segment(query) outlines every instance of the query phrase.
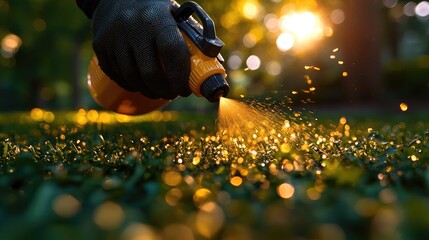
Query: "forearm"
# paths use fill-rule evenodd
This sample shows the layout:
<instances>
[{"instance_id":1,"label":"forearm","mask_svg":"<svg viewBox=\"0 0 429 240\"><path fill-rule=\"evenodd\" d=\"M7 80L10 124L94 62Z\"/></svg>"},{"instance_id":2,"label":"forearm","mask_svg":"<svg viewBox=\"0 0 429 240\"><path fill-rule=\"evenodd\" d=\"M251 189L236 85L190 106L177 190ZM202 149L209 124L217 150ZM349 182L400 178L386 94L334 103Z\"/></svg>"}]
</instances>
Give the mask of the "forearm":
<instances>
[{"instance_id":1,"label":"forearm","mask_svg":"<svg viewBox=\"0 0 429 240\"><path fill-rule=\"evenodd\" d=\"M76 2L80 9L85 13L88 18L92 19L92 15L100 0L76 0Z\"/></svg>"}]
</instances>

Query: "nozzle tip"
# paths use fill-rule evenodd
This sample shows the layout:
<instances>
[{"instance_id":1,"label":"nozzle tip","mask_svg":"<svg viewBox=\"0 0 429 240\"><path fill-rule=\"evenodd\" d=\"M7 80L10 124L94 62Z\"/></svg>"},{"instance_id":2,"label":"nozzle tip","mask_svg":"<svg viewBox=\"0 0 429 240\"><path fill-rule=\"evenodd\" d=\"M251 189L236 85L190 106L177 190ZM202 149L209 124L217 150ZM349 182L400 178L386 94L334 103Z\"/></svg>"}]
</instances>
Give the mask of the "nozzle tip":
<instances>
[{"instance_id":1,"label":"nozzle tip","mask_svg":"<svg viewBox=\"0 0 429 240\"><path fill-rule=\"evenodd\" d=\"M229 91L229 86L225 79L223 78L221 74L216 74L206 79L201 85L200 89L201 93L208 101L213 102L217 102L219 101L221 97L225 97L228 95Z\"/></svg>"}]
</instances>

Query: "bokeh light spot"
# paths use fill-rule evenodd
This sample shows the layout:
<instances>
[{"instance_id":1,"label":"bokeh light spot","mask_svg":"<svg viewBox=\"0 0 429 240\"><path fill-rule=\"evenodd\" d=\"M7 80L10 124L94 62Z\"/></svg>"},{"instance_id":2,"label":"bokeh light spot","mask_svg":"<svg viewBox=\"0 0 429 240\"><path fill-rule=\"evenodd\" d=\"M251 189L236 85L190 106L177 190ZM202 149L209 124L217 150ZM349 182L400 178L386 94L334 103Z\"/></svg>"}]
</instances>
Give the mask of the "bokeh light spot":
<instances>
[{"instance_id":1,"label":"bokeh light spot","mask_svg":"<svg viewBox=\"0 0 429 240\"><path fill-rule=\"evenodd\" d=\"M242 58L238 55L234 55L236 54L232 55L228 58L227 63L228 67L233 70L239 69L241 66L242 62Z\"/></svg>"},{"instance_id":2,"label":"bokeh light spot","mask_svg":"<svg viewBox=\"0 0 429 240\"><path fill-rule=\"evenodd\" d=\"M260 7L258 6L257 2L253 1L248 1L243 5L242 12L244 17L248 19L252 19L256 18L259 12Z\"/></svg>"},{"instance_id":3,"label":"bokeh light spot","mask_svg":"<svg viewBox=\"0 0 429 240\"><path fill-rule=\"evenodd\" d=\"M120 206L116 203L110 201L100 204L95 211L93 218L94 222L101 228L105 230L113 230L119 228L122 223L123 223L125 216L125 214L121 206Z\"/></svg>"},{"instance_id":4,"label":"bokeh light spot","mask_svg":"<svg viewBox=\"0 0 429 240\"><path fill-rule=\"evenodd\" d=\"M193 200L196 206L201 206L205 203L211 198L212 194L210 190L206 188L201 188L196 191L195 192L193 196Z\"/></svg>"},{"instance_id":5,"label":"bokeh light spot","mask_svg":"<svg viewBox=\"0 0 429 240\"><path fill-rule=\"evenodd\" d=\"M87 114L87 117L90 122L95 122L97 121L99 117L99 113L95 110L89 110Z\"/></svg>"},{"instance_id":6,"label":"bokeh light spot","mask_svg":"<svg viewBox=\"0 0 429 240\"><path fill-rule=\"evenodd\" d=\"M278 19L276 15L274 14L267 14L264 18L264 24L265 26L268 30L273 32L277 30L278 28Z\"/></svg>"},{"instance_id":7,"label":"bokeh light spot","mask_svg":"<svg viewBox=\"0 0 429 240\"><path fill-rule=\"evenodd\" d=\"M261 65L261 61L259 57L255 55L252 55L248 57L246 61L247 67L251 70L255 70L259 69Z\"/></svg>"},{"instance_id":8,"label":"bokeh light spot","mask_svg":"<svg viewBox=\"0 0 429 240\"><path fill-rule=\"evenodd\" d=\"M165 202L171 206L176 206L182 197L183 195L182 191L178 188L172 188L166 193L165 198Z\"/></svg>"},{"instance_id":9,"label":"bokeh light spot","mask_svg":"<svg viewBox=\"0 0 429 240\"><path fill-rule=\"evenodd\" d=\"M243 181L241 177L237 176L234 176L234 177L230 179L231 186L232 185L236 187L240 186L241 185Z\"/></svg>"},{"instance_id":10,"label":"bokeh light spot","mask_svg":"<svg viewBox=\"0 0 429 240\"><path fill-rule=\"evenodd\" d=\"M277 76L281 74L282 70L282 65L277 61L271 61L267 63L266 68L267 72L272 76Z\"/></svg>"},{"instance_id":11,"label":"bokeh light spot","mask_svg":"<svg viewBox=\"0 0 429 240\"><path fill-rule=\"evenodd\" d=\"M43 120L48 123L52 123L55 119L55 117L54 113L49 111L45 111L43 114Z\"/></svg>"},{"instance_id":12,"label":"bokeh light spot","mask_svg":"<svg viewBox=\"0 0 429 240\"><path fill-rule=\"evenodd\" d=\"M354 208L357 214L364 217L370 217L374 215L378 209L379 207L378 202L371 198L365 198L358 200L359 201L355 204Z\"/></svg>"},{"instance_id":13,"label":"bokeh light spot","mask_svg":"<svg viewBox=\"0 0 429 240\"><path fill-rule=\"evenodd\" d=\"M315 189L317 188L309 188L308 190L307 188L306 194L307 192L307 197L311 200L315 201L319 199L320 199L321 195L321 193L320 192Z\"/></svg>"},{"instance_id":14,"label":"bokeh light spot","mask_svg":"<svg viewBox=\"0 0 429 240\"><path fill-rule=\"evenodd\" d=\"M332 11L330 15L331 20L333 23L338 25L339 24L343 23L345 19L345 14L343 10L339 9L336 9Z\"/></svg>"},{"instance_id":15,"label":"bokeh light spot","mask_svg":"<svg viewBox=\"0 0 429 240\"><path fill-rule=\"evenodd\" d=\"M194 234L191 228L185 225L181 224L171 224L164 227L163 232L163 239L174 240L193 240L195 239Z\"/></svg>"},{"instance_id":16,"label":"bokeh light spot","mask_svg":"<svg viewBox=\"0 0 429 240\"><path fill-rule=\"evenodd\" d=\"M339 226L336 224L324 224L320 227L319 231L320 237L321 240L345 240L346 238L346 236L343 229Z\"/></svg>"},{"instance_id":17,"label":"bokeh light spot","mask_svg":"<svg viewBox=\"0 0 429 240\"><path fill-rule=\"evenodd\" d=\"M400 107L401 111L403 111L404 112L408 110L408 105L405 103L401 103L399 107Z\"/></svg>"},{"instance_id":18,"label":"bokeh light spot","mask_svg":"<svg viewBox=\"0 0 429 240\"><path fill-rule=\"evenodd\" d=\"M410 17L415 16L415 9L417 4L414 2L409 2L405 4L403 8L403 14L406 16Z\"/></svg>"},{"instance_id":19,"label":"bokeh light spot","mask_svg":"<svg viewBox=\"0 0 429 240\"><path fill-rule=\"evenodd\" d=\"M281 34L280 34L276 41L277 46L280 51L285 52L289 50L294 46L295 42L294 37L290 34L291 33L285 32Z\"/></svg>"},{"instance_id":20,"label":"bokeh light spot","mask_svg":"<svg viewBox=\"0 0 429 240\"><path fill-rule=\"evenodd\" d=\"M11 34L8 34L2 39L1 44L2 51L1 52L3 57L8 58L13 57L13 56L18 50L22 43L22 41L20 37L14 34L10 33Z\"/></svg>"},{"instance_id":21,"label":"bokeh light spot","mask_svg":"<svg viewBox=\"0 0 429 240\"><path fill-rule=\"evenodd\" d=\"M383 0L383 3L385 7L389 8L393 8L397 5L398 1L399 0Z\"/></svg>"},{"instance_id":22,"label":"bokeh light spot","mask_svg":"<svg viewBox=\"0 0 429 240\"><path fill-rule=\"evenodd\" d=\"M223 27L227 29L233 26L239 22L240 20L240 16L232 11L230 12L228 12L221 17L220 22Z\"/></svg>"},{"instance_id":23,"label":"bokeh light spot","mask_svg":"<svg viewBox=\"0 0 429 240\"><path fill-rule=\"evenodd\" d=\"M33 121L41 121L43 120L44 112L42 109L38 108L33 108L30 112L30 116Z\"/></svg>"},{"instance_id":24,"label":"bokeh light spot","mask_svg":"<svg viewBox=\"0 0 429 240\"><path fill-rule=\"evenodd\" d=\"M294 195L295 189L292 185L287 183L283 183L277 187L277 192L280 197L285 199L289 199L290 198Z\"/></svg>"},{"instance_id":25,"label":"bokeh light spot","mask_svg":"<svg viewBox=\"0 0 429 240\"><path fill-rule=\"evenodd\" d=\"M280 148L281 152L284 153L289 153L291 150L291 148L290 144L287 143L283 143Z\"/></svg>"},{"instance_id":26,"label":"bokeh light spot","mask_svg":"<svg viewBox=\"0 0 429 240\"><path fill-rule=\"evenodd\" d=\"M425 1L421 1L423 2L418 3L415 8L415 14L420 17L424 17L422 18L429 16L429 2Z\"/></svg>"},{"instance_id":27,"label":"bokeh light spot","mask_svg":"<svg viewBox=\"0 0 429 240\"><path fill-rule=\"evenodd\" d=\"M195 221L196 228L201 235L207 238L212 238L214 234L215 234L220 230L224 223L225 219L225 215L221 207L216 204L217 203L212 202L208 202L201 206L201 210L197 213Z\"/></svg>"},{"instance_id":28,"label":"bokeh light spot","mask_svg":"<svg viewBox=\"0 0 429 240\"><path fill-rule=\"evenodd\" d=\"M43 19L39 18L33 21L33 26L36 31L40 32L45 30L47 26L46 22Z\"/></svg>"},{"instance_id":29,"label":"bokeh light spot","mask_svg":"<svg viewBox=\"0 0 429 240\"><path fill-rule=\"evenodd\" d=\"M80 203L76 198L68 194L62 194L55 198L53 202L52 207L55 213L60 216L66 218L68 218L74 216L80 209L81 204Z\"/></svg>"},{"instance_id":30,"label":"bokeh light spot","mask_svg":"<svg viewBox=\"0 0 429 240\"><path fill-rule=\"evenodd\" d=\"M182 177L179 172L173 171L169 171L163 174L163 180L166 185L171 186L175 186L179 185L182 181Z\"/></svg>"},{"instance_id":31,"label":"bokeh light spot","mask_svg":"<svg viewBox=\"0 0 429 240\"><path fill-rule=\"evenodd\" d=\"M248 47L246 48L251 48L255 46L257 42L257 40L256 36L251 33L247 33L243 38L243 42L244 46Z\"/></svg>"},{"instance_id":32,"label":"bokeh light spot","mask_svg":"<svg viewBox=\"0 0 429 240\"><path fill-rule=\"evenodd\" d=\"M389 188L387 188L380 191L379 196L380 200L384 203L386 204L390 204L394 203L397 199L397 197L396 192Z\"/></svg>"},{"instance_id":33,"label":"bokeh light spot","mask_svg":"<svg viewBox=\"0 0 429 240\"><path fill-rule=\"evenodd\" d=\"M132 223L122 232L120 240L161 240L160 236L159 235L153 227L140 223Z\"/></svg>"}]
</instances>

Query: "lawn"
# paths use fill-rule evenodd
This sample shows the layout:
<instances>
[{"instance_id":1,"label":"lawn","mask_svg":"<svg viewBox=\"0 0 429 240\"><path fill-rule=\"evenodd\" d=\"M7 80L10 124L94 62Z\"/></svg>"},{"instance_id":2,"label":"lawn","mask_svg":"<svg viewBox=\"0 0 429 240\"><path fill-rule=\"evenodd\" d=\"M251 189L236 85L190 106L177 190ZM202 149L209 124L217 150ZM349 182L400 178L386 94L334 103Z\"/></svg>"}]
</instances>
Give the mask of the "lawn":
<instances>
[{"instance_id":1,"label":"lawn","mask_svg":"<svg viewBox=\"0 0 429 240\"><path fill-rule=\"evenodd\" d=\"M35 108L31 112L0 114L0 239L179 239L183 240L208 239L423 239L429 232L429 116L403 112L391 116L327 115L320 117L308 110L253 102L222 109L221 115L171 112L155 112L141 117L129 117L96 110L81 110L74 112L53 112ZM247 107L246 111L240 112L239 107Z\"/></svg>"}]
</instances>

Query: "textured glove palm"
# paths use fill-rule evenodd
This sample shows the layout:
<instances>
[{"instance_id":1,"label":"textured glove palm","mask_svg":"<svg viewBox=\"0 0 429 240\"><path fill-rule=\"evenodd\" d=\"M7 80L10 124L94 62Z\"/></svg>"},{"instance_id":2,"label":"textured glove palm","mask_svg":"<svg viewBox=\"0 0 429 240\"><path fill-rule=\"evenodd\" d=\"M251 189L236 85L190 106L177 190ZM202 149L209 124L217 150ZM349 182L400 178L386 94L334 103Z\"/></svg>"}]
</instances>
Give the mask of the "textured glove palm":
<instances>
[{"instance_id":1,"label":"textured glove palm","mask_svg":"<svg viewBox=\"0 0 429 240\"><path fill-rule=\"evenodd\" d=\"M130 91L138 91L150 98L157 98L172 99L178 96L187 96L191 93L188 83L190 68L189 52L171 13L178 6L175 2L168 0L101 0L92 16L93 44L94 50L98 58L101 69L120 86Z\"/></svg>"}]
</instances>

